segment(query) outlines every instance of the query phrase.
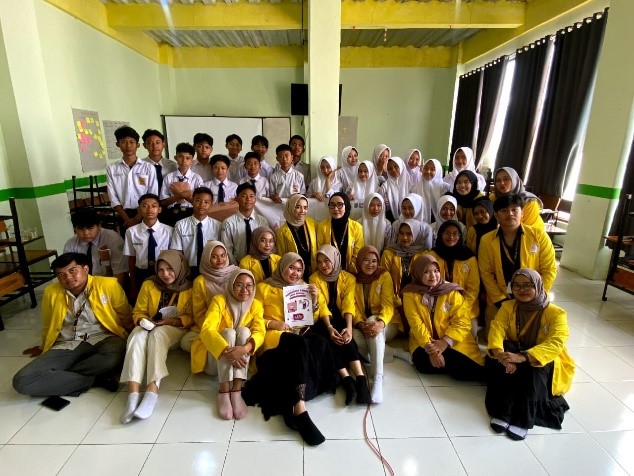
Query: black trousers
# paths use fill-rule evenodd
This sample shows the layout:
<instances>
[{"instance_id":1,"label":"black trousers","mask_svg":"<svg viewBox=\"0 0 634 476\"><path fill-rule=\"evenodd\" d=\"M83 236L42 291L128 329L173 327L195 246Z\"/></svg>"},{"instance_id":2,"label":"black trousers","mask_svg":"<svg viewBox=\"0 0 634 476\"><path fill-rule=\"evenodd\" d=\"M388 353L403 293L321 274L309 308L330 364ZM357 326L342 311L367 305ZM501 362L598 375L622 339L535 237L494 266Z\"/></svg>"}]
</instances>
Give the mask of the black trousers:
<instances>
[{"instance_id":1,"label":"black trousers","mask_svg":"<svg viewBox=\"0 0 634 476\"><path fill-rule=\"evenodd\" d=\"M483 367L465 355L451 348L447 348L442 355L445 361L445 367L441 368L436 368L432 366L429 356L422 347L418 347L412 354L412 360L417 370L422 373L429 374L447 374L458 380L466 380L485 381L484 367Z\"/></svg>"}]
</instances>

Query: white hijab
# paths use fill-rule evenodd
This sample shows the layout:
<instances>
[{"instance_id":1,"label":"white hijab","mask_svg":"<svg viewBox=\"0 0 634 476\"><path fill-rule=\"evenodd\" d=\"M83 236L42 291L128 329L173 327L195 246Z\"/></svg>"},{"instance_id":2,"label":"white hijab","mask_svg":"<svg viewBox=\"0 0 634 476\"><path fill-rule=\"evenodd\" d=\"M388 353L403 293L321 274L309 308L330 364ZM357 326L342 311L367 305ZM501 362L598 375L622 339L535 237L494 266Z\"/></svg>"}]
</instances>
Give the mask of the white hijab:
<instances>
[{"instance_id":1,"label":"white hijab","mask_svg":"<svg viewBox=\"0 0 634 476\"><path fill-rule=\"evenodd\" d=\"M432 214L438 220L437 210L436 206L439 198L449 191L447 184L442 180L442 167L440 163L437 159L430 159L425 162L423 166L431 162L432 162L435 168L435 175L430 181L422 177L420 184L416 186L415 190L423 197L425 208L425 212L423 217L424 221L430 223Z\"/></svg>"},{"instance_id":2,"label":"white hijab","mask_svg":"<svg viewBox=\"0 0 634 476\"><path fill-rule=\"evenodd\" d=\"M358 176L358 167L357 169L357 173L354 178L353 182L349 183L347 191L348 193L353 192L355 201L363 201L366 195L377 192L378 188L378 179L376 175L374 164L369 161L363 161L358 165L364 164L368 170L368 179L364 182L361 181Z\"/></svg>"},{"instance_id":3,"label":"white hijab","mask_svg":"<svg viewBox=\"0 0 634 476\"><path fill-rule=\"evenodd\" d=\"M401 212L399 216L391 225L390 243L396 242L400 225L408 220L413 220L422 223L425 210L425 205L421 196L415 193L410 193L401 200L401 204L406 199L410 201L414 208L414 218L405 218Z\"/></svg>"},{"instance_id":4,"label":"white hijab","mask_svg":"<svg viewBox=\"0 0 634 476\"><path fill-rule=\"evenodd\" d=\"M387 244L386 241L386 228L389 232L390 227L390 223L385 217L385 205L383 197L377 193L370 193L365 199L362 218L359 220L363 228L364 244L367 245L374 246L380 253ZM381 203L382 209L381 213L377 216L373 218L370 214L369 209L370 202L375 198L379 199Z\"/></svg>"},{"instance_id":5,"label":"white hijab","mask_svg":"<svg viewBox=\"0 0 634 476\"><path fill-rule=\"evenodd\" d=\"M478 190L486 190L486 179L481 175L477 173L475 168L474 153L471 148L464 146L459 148L454 152L452 160L452 171L447 174L444 178L444 181L450 185L451 190L453 190L455 179L460 172L464 170L469 170L473 172L478 179ZM465 167L461 169L457 169L455 162L456 155L461 149L465 155L467 163Z\"/></svg>"},{"instance_id":6,"label":"white hijab","mask_svg":"<svg viewBox=\"0 0 634 476\"><path fill-rule=\"evenodd\" d=\"M386 181L384 184L384 196L394 217L398 217L400 214L400 206L402 201L409 192L409 176L406 171L406 165L400 157L391 157L388 161L390 160L396 163L400 171L400 175L394 179L388 172Z\"/></svg>"},{"instance_id":7,"label":"white hijab","mask_svg":"<svg viewBox=\"0 0 634 476\"><path fill-rule=\"evenodd\" d=\"M357 164L353 166L348 163L348 156L352 150L358 151L356 147L352 146L346 146L342 151L340 157L342 166L341 170L341 174L345 177L345 181L347 185L351 185L357 178L357 172L359 164L357 160Z\"/></svg>"},{"instance_id":8,"label":"white hijab","mask_svg":"<svg viewBox=\"0 0 634 476\"><path fill-rule=\"evenodd\" d=\"M332 190L339 191L341 190L341 184L336 173L331 178L330 188L326 189L326 184L327 178L321 171L321 163L325 160L331 167L332 171L336 171L337 167L336 159L330 156L323 156L320 160L317 169L317 176L314 180L312 184L312 191L326 194Z\"/></svg>"},{"instance_id":9,"label":"white hijab","mask_svg":"<svg viewBox=\"0 0 634 476\"><path fill-rule=\"evenodd\" d=\"M411 149L407 154L404 160L406 164L406 168L409 175L410 181L410 185L413 186L419 183L423 180L421 167L422 163L422 152L418 149ZM418 152L420 160L419 165L415 167L410 167L409 162L410 158L414 152Z\"/></svg>"}]
</instances>

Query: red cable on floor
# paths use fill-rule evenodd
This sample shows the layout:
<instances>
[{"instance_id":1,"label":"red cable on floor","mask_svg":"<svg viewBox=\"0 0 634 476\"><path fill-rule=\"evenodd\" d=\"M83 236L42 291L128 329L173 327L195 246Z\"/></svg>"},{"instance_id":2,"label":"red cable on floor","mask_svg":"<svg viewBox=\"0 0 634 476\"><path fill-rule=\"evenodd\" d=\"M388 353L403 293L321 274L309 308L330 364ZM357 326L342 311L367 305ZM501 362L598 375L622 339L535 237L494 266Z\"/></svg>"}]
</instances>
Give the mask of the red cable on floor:
<instances>
[{"instance_id":1,"label":"red cable on floor","mask_svg":"<svg viewBox=\"0 0 634 476\"><path fill-rule=\"evenodd\" d=\"M386 459L381 455L380 450L376 447L374 445L371 441L368 436L367 429L367 418L369 414L370 410L370 404L368 404L366 408L365 414L363 419L363 423L364 437L366 442L371 449L380 460L389 472L390 476L395 476L394 470Z\"/></svg>"}]
</instances>

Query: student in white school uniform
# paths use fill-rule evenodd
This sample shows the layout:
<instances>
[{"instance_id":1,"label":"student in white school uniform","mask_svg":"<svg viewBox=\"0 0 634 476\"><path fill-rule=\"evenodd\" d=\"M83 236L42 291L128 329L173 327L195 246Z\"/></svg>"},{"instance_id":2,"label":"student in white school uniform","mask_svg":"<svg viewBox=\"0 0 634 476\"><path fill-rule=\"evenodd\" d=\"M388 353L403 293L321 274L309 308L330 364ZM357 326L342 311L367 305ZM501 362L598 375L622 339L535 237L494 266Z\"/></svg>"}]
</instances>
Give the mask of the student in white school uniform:
<instances>
[{"instance_id":1,"label":"student in white school uniform","mask_svg":"<svg viewBox=\"0 0 634 476\"><path fill-rule=\"evenodd\" d=\"M269 197L270 195L270 186L268 177L262 175L261 165L262 165L260 154L256 152L250 151L245 155L244 162L245 174L239 183L250 183L256 187L256 198Z\"/></svg>"},{"instance_id":2,"label":"student in white school uniform","mask_svg":"<svg viewBox=\"0 0 634 476\"><path fill-rule=\"evenodd\" d=\"M161 251L169 249L173 228L159 222L158 217L161 211L158 195L146 194L139 198L139 211L142 217L142 222L126 230L124 249L124 255L128 257L128 264L130 279L129 297L133 301L135 300L142 282L147 278L153 275L155 271L156 258Z\"/></svg>"},{"instance_id":3,"label":"student in white school uniform","mask_svg":"<svg viewBox=\"0 0 634 476\"><path fill-rule=\"evenodd\" d=\"M160 195L161 205L164 211L161 217L164 223L172 226L179 220L192 215L192 194L193 190L203 185L203 179L191 170L194 153L194 147L187 143L181 143L177 145L175 158L179 169L164 176L163 185Z\"/></svg>"},{"instance_id":4,"label":"student in white school uniform","mask_svg":"<svg viewBox=\"0 0 634 476\"><path fill-rule=\"evenodd\" d=\"M421 164L422 155L419 149L411 149L404 158L406 165L406 169L409 176L410 182L410 187L412 187L419 183L422 179L422 175Z\"/></svg>"},{"instance_id":5,"label":"student in white school uniform","mask_svg":"<svg viewBox=\"0 0 634 476\"><path fill-rule=\"evenodd\" d=\"M76 235L67 241L64 247L64 253L79 253L87 255L89 263L89 273L93 276L105 276L116 277L121 285L128 270L127 258L123 254L124 241L118 233L112 230L102 228L100 216L93 210L80 210L71 215L71 220Z\"/></svg>"},{"instance_id":6,"label":"student in white school uniform","mask_svg":"<svg viewBox=\"0 0 634 476\"><path fill-rule=\"evenodd\" d=\"M181 250L188 259L192 281L199 273L199 264L205 244L209 241L219 239L222 223L208 216L213 203L213 194L209 188L203 186L195 189L193 193L192 206L193 213L192 216L178 221L175 225L170 245L170 249Z\"/></svg>"},{"instance_id":7,"label":"student in white school uniform","mask_svg":"<svg viewBox=\"0 0 634 476\"><path fill-rule=\"evenodd\" d=\"M253 230L259 227L269 227L268 223L265 217L256 213L254 209L256 202L256 191L254 186L249 183L245 183L238 186L236 200L240 210L226 219L222 225L220 242L221 240L226 247L228 256L231 264L235 265L239 264L240 260L249 253L249 251Z\"/></svg>"},{"instance_id":8,"label":"student in white school uniform","mask_svg":"<svg viewBox=\"0 0 634 476\"><path fill-rule=\"evenodd\" d=\"M311 172L310 165L302 160L302 156L305 151L305 141L303 137L299 135L294 135L289 139L289 144L293 158L293 166L304 178L304 182L307 186L311 181ZM303 189L298 193L303 193Z\"/></svg>"},{"instance_id":9,"label":"student in white school uniform","mask_svg":"<svg viewBox=\"0 0 634 476\"><path fill-rule=\"evenodd\" d=\"M449 185L442 180L442 167L440 163L437 159L430 159L425 161L422 170L422 178L420 182L416 184L411 184L410 191L419 195L423 198L424 205L423 218L427 223L432 223L432 216L438 222L439 216L437 206L439 198L450 191Z\"/></svg>"},{"instance_id":10,"label":"student in white school uniform","mask_svg":"<svg viewBox=\"0 0 634 476\"><path fill-rule=\"evenodd\" d=\"M156 174L159 193L161 190L164 176L177 169L177 163L174 161L163 157L164 143L164 135L158 130L147 129L142 136L144 146L148 152L148 157L144 158L145 161L154 166Z\"/></svg>"},{"instance_id":11,"label":"student in white school uniform","mask_svg":"<svg viewBox=\"0 0 634 476\"><path fill-rule=\"evenodd\" d=\"M228 152L228 156L230 160L229 173L229 179L236 183L240 183L240 180L245 176L244 161L244 157L240 155L243 143L241 137L236 134L230 134L226 139L225 146Z\"/></svg>"},{"instance_id":12,"label":"student in white school uniform","mask_svg":"<svg viewBox=\"0 0 634 476\"><path fill-rule=\"evenodd\" d=\"M386 216L392 223L400 216L400 208L401 202L409 192L409 176L406 171L404 161L399 157L392 157L388 160L387 167L387 180L381 187L380 192L384 198L386 206Z\"/></svg>"},{"instance_id":13,"label":"student in white school uniform","mask_svg":"<svg viewBox=\"0 0 634 476\"><path fill-rule=\"evenodd\" d=\"M341 168L337 170L337 175L342 184L342 190L348 194L351 200L363 200L363 197L358 198L350 195L352 194L347 190L351 189L358 178L358 169L360 165L358 161L358 150L353 146L346 146L341 152L340 156L341 164Z\"/></svg>"},{"instance_id":14,"label":"student in white school uniform","mask_svg":"<svg viewBox=\"0 0 634 476\"><path fill-rule=\"evenodd\" d=\"M196 159L192 167L192 171L200 176L204 182L207 182L213 178L212 168L210 162L210 158L213 151L213 138L209 135L205 133L198 133L194 135L193 141L196 153Z\"/></svg>"},{"instance_id":15,"label":"student in white school uniform","mask_svg":"<svg viewBox=\"0 0 634 476\"><path fill-rule=\"evenodd\" d=\"M487 185L486 180L482 175L477 173L475 167L475 162L474 153L471 148L463 146L456 150L453 156L452 162L453 166L451 171L447 173L443 179L449 186L452 191L454 188L454 183L459 173L464 170L470 170L476 175L478 182L478 190L487 191Z\"/></svg>"},{"instance_id":16,"label":"student in white school uniform","mask_svg":"<svg viewBox=\"0 0 634 476\"><path fill-rule=\"evenodd\" d=\"M323 156L319 163L318 176L314 179L311 182L307 192L307 196L314 198L322 202L330 198L331 195L342 190L343 187L337 173L337 164L335 158L328 156Z\"/></svg>"},{"instance_id":17,"label":"student in white school uniform","mask_svg":"<svg viewBox=\"0 0 634 476\"><path fill-rule=\"evenodd\" d=\"M276 203L282 203L282 198L287 198L294 194L302 193L305 189L304 175L293 168L293 157L291 147L285 144L281 144L276 149L276 158L280 167L270 176L270 198Z\"/></svg>"},{"instance_id":18,"label":"student in white school uniform","mask_svg":"<svg viewBox=\"0 0 634 476\"><path fill-rule=\"evenodd\" d=\"M122 126L115 131L116 143L122 153L122 160L108 165L106 169L107 181L107 189L112 208L116 211L123 222L125 229L138 224L142 218L137 212L138 201L140 196L149 193L158 195L158 188L155 168L145 161L139 160L136 154L139 147L139 134L132 128L128 126Z\"/></svg>"},{"instance_id":19,"label":"student in white school uniform","mask_svg":"<svg viewBox=\"0 0 634 476\"><path fill-rule=\"evenodd\" d=\"M274 171L274 169L271 165L266 162L265 157L269 147L269 142L267 138L261 135L257 135L252 138L251 147L251 151L258 153L260 158L260 175L269 179Z\"/></svg>"},{"instance_id":20,"label":"student in white school uniform","mask_svg":"<svg viewBox=\"0 0 634 476\"><path fill-rule=\"evenodd\" d=\"M204 186L209 187L214 195L214 204L219 203L226 203L234 200L236 196L237 184L228 179L228 172L230 164L230 160L226 155L218 154L212 157L210 161L212 168L213 176L211 180L204 183Z\"/></svg>"}]
</instances>

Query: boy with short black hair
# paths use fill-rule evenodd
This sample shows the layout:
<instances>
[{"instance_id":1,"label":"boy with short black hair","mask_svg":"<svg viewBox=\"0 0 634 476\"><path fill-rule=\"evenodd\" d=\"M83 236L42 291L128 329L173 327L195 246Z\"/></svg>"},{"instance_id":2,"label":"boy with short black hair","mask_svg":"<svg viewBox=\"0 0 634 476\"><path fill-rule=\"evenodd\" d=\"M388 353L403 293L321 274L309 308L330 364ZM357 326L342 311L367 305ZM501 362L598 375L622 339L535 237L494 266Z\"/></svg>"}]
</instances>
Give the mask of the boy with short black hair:
<instances>
[{"instance_id":1,"label":"boy with short black hair","mask_svg":"<svg viewBox=\"0 0 634 476\"><path fill-rule=\"evenodd\" d=\"M294 168L304 176L305 183L309 184L311 180L311 172L309 164L301 160L303 155L305 151L305 141L303 137L299 135L294 135L289 139L289 144L293 157L293 162Z\"/></svg>"},{"instance_id":2,"label":"boy with short black hair","mask_svg":"<svg viewBox=\"0 0 634 476\"><path fill-rule=\"evenodd\" d=\"M212 168L213 176L211 180L203 184L212 190L214 198L214 203L227 203L234 199L236 195L237 184L235 182L228 180L228 172L230 164L230 160L226 155L218 154L212 157L210 161Z\"/></svg>"},{"instance_id":3,"label":"boy with short black hair","mask_svg":"<svg viewBox=\"0 0 634 476\"><path fill-rule=\"evenodd\" d=\"M253 137L251 145L251 150L258 153L260 157L260 175L269 179L274 171L274 169L271 165L266 162L265 157L269 147L269 141L265 136L261 135L257 135Z\"/></svg>"},{"instance_id":4,"label":"boy with short black hair","mask_svg":"<svg viewBox=\"0 0 634 476\"><path fill-rule=\"evenodd\" d=\"M238 265L241 259L248 254L253 230L263 226L268 227L268 220L255 212L256 196L256 189L251 183L243 183L238 187L236 200L238 203L239 211L227 218L223 223L221 233L221 240L225 245L227 250L227 254L232 264Z\"/></svg>"},{"instance_id":5,"label":"boy with short black hair","mask_svg":"<svg viewBox=\"0 0 634 476\"><path fill-rule=\"evenodd\" d=\"M148 152L148 157L144 158L145 161L154 166L156 174L159 193L162 188L163 179L165 175L176 170L178 165L172 160L163 157L164 143L164 136L159 130L147 129L142 136L143 143L145 148Z\"/></svg>"},{"instance_id":6,"label":"boy with short black hair","mask_svg":"<svg viewBox=\"0 0 634 476\"><path fill-rule=\"evenodd\" d=\"M193 211L193 215L189 217L178 221L175 225L171 242L169 248L181 251L188 258L189 262L192 279L196 277L199 273L200 258L205 244L209 241L219 239L222 223L208 216L213 203L213 193L208 187L202 186L195 189L192 196Z\"/></svg>"},{"instance_id":7,"label":"boy with short black hair","mask_svg":"<svg viewBox=\"0 0 634 476\"><path fill-rule=\"evenodd\" d=\"M282 203L282 198L287 198L294 194L300 193L304 193L305 187L304 176L293 167L293 158L290 145L282 144L276 148L276 158L280 167L270 176L270 198L276 203Z\"/></svg>"},{"instance_id":8,"label":"boy with short black hair","mask_svg":"<svg viewBox=\"0 0 634 476\"><path fill-rule=\"evenodd\" d=\"M139 135L132 127L124 126L117 129L114 134L117 141L117 145L122 153L122 160L108 165L106 169L108 194L113 208L122 220L126 229L137 224L141 221L141 216L137 212L137 204L140 196L147 193L158 194L158 188L155 168L146 161L138 160L136 153L139 146Z\"/></svg>"},{"instance_id":9,"label":"boy with short black hair","mask_svg":"<svg viewBox=\"0 0 634 476\"><path fill-rule=\"evenodd\" d=\"M105 276L116 277L121 285L128 270L128 264L127 259L123 254L124 241L116 231L101 228L101 219L95 210L86 209L77 211L71 215L71 221L76 235L69 239L64 246L63 253L81 253L87 257L90 274L94 276Z\"/></svg>"},{"instance_id":10,"label":"boy with short black hair","mask_svg":"<svg viewBox=\"0 0 634 476\"><path fill-rule=\"evenodd\" d=\"M128 257L128 265L130 277L130 300L135 300L142 282L147 278L155 274L156 259L161 251L169 249L173 228L160 222L158 218L161 208L158 195L153 194L144 194L139 199L138 204L142 222L126 230L124 249L124 255Z\"/></svg>"},{"instance_id":11,"label":"boy with short black hair","mask_svg":"<svg viewBox=\"0 0 634 476\"><path fill-rule=\"evenodd\" d=\"M239 183L241 179L245 174L244 166L244 159L240 154L243 143L241 137L236 134L230 134L226 139L225 146L228 152L228 156L230 160L229 175L230 180L236 183Z\"/></svg>"},{"instance_id":12,"label":"boy with short black hair","mask_svg":"<svg viewBox=\"0 0 634 476\"><path fill-rule=\"evenodd\" d=\"M192 166L192 171L200 176L205 182L211 180L213 173L211 169L210 158L213 151L213 138L209 135L205 133L198 133L194 135L193 141L196 153L196 160Z\"/></svg>"},{"instance_id":13,"label":"boy with short black hair","mask_svg":"<svg viewBox=\"0 0 634 476\"><path fill-rule=\"evenodd\" d=\"M191 170L194 153L194 147L188 143L181 143L177 145L175 159L178 164L178 169L166 175L164 179L163 186L160 194L161 206L166 210L162 215L163 222L172 226L179 220L187 217L192 214L192 193L194 189L203 185L203 179Z\"/></svg>"},{"instance_id":14,"label":"boy with short black hair","mask_svg":"<svg viewBox=\"0 0 634 476\"><path fill-rule=\"evenodd\" d=\"M246 175L241 179L240 184L249 183L253 185L256 189L256 198L269 197L270 187L268 178L261 175L261 168L260 155L256 152L250 151L245 155L244 164Z\"/></svg>"}]
</instances>

